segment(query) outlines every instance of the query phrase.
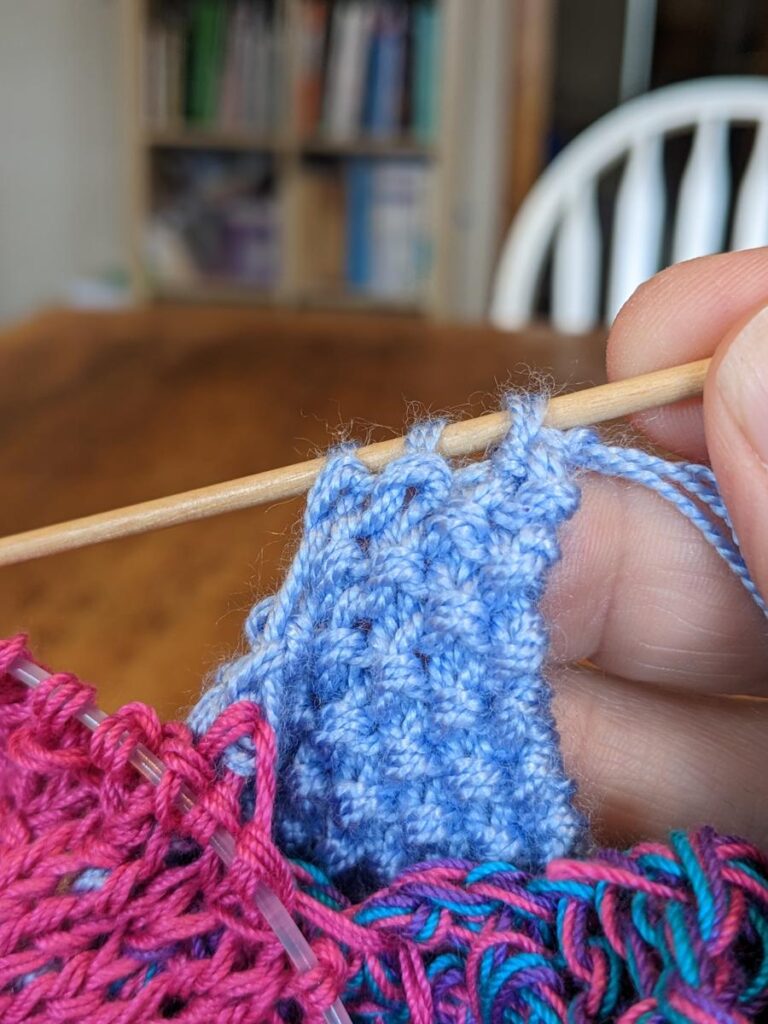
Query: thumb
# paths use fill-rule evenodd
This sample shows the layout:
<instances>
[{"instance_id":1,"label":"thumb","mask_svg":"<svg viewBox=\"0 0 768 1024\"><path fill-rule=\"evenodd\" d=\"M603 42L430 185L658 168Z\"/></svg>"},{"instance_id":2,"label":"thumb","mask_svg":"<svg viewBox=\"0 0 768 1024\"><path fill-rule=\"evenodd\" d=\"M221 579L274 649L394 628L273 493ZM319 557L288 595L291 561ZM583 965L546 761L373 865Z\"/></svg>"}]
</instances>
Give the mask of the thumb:
<instances>
[{"instance_id":1,"label":"thumb","mask_svg":"<svg viewBox=\"0 0 768 1024\"><path fill-rule=\"evenodd\" d=\"M718 346L705 387L704 405L705 427L708 451L721 493L730 513L741 548L753 579L764 598L768 598L768 306L737 325Z\"/></svg>"}]
</instances>

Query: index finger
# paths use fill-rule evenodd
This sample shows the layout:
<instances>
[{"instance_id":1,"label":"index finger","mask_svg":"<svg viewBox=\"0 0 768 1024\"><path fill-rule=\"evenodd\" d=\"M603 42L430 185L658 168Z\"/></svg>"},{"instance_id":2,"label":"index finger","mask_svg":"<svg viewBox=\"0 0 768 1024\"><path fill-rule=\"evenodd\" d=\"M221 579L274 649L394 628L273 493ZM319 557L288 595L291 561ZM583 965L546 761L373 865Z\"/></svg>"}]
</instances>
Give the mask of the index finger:
<instances>
[{"instance_id":1,"label":"index finger","mask_svg":"<svg viewBox=\"0 0 768 1024\"><path fill-rule=\"evenodd\" d=\"M640 287L620 311L612 327L608 341L607 366L609 379L616 380L710 356L729 329L752 310L768 301L768 247L697 258L668 268ZM707 459L701 400L695 399L638 416L635 421L652 440L666 449L700 461Z\"/></svg>"}]
</instances>

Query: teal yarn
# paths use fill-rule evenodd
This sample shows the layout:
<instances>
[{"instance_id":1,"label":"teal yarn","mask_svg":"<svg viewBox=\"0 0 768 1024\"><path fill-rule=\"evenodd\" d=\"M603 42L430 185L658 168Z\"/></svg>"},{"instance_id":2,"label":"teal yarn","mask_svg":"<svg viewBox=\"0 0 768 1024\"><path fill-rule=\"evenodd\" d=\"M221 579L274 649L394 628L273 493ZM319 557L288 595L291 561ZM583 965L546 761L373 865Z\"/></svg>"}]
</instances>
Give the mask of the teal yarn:
<instances>
[{"instance_id":1,"label":"teal yarn","mask_svg":"<svg viewBox=\"0 0 768 1024\"><path fill-rule=\"evenodd\" d=\"M435 451L443 422L421 424L410 431L405 453L377 474L364 467L350 446L333 452L308 498L302 542L280 591L255 605L246 622L247 654L220 668L213 684L191 713L190 724L199 735L233 702L247 698L262 705L278 739L277 839L286 852L318 864L333 878L364 889L385 882L410 865L436 856L492 861L502 859L531 870L579 848L585 826L572 804L574 788L563 772L544 674L549 635L538 607L550 568L559 559L558 531L579 506L578 474L590 471L639 483L673 503L718 551L759 603L710 471L705 467L668 462L644 452L604 444L594 430L560 431L543 427L544 397L508 397L512 425L505 439L484 459L455 466ZM242 745L230 749L228 765L244 775L253 772L253 752Z\"/></svg>"}]
</instances>

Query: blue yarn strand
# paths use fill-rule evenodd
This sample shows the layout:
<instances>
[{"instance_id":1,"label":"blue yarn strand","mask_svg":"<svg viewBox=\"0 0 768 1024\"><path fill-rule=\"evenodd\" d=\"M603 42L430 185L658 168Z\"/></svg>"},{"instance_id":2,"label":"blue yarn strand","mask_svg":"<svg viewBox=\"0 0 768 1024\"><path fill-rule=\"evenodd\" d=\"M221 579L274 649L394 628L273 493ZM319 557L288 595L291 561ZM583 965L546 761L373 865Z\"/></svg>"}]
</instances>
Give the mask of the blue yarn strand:
<instances>
[{"instance_id":1,"label":"blue yarn strand","mask_svg":"<svg viewBox=\"0 0 768 1024\"><path fill-rule=\"evenodd\" d=\"M372 887L388 881L408 865L437 856L510 862L535 869L556 856L577 852L584 841L584 823L573 807L573 786L563 771L544 673L549 637L539 607L549 571L559 558L558 530L576 511L580 498L578 480L585 471L623 479L657 493L687 518L723 559L765 613L766 606L750 578L712 472L706 467L667 461L645 452L608 445L591 429L560 431L543 427L546 398L508 396L512 425L505 439L483 460L454 466L436 451L443 422L420 424L409 433L404 454L376 474L362 464L350 446L332 452L308 499L301 543L280 591L255 605L246 622L247 653L223 667L190 716L193 730L203 733L227 705L242 698L260 702L278 737L277 837L287 854L319 864L335 879L359 878ZM253 773L253 753L245 743L229 750L228 765L245 776Z\"/></svg>"}]
</instances>

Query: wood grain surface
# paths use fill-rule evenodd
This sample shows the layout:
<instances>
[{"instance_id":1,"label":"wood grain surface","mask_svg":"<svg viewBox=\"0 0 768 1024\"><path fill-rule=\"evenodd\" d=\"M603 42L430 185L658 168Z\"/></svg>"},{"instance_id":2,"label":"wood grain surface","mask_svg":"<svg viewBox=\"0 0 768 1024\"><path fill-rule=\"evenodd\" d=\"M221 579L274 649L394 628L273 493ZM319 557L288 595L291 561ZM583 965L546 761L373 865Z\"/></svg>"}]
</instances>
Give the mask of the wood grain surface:
<instances>
[{"instance_id":1,"label":"wood grain surface","mask_svg":"<svg viewBox=\"0 0 768 1024\"><path fill-rule=\"evenodd\" d=\"M375 442L398 434L419 415L449 411L454 416L476 415L493 407L506 385L526 386L548 373L558 389L573 389L603 382L603 337L566 338L537 327L522 335L505 334L484 326L446 326L397 317L162 307L107 315L52 310L0 335L0 470L4 484L0 531L4 535L294 462L317 454L340 436ZM98 685L100 705L108 710L134 698L151 702L167 717L191 705L211 668L238 648L242 617L252 602L275 588L298 540L303 501L293 500L0 569L0 633L29 632L34 653L53 669L73 671Z\"/></svg>"}]
</instances>

